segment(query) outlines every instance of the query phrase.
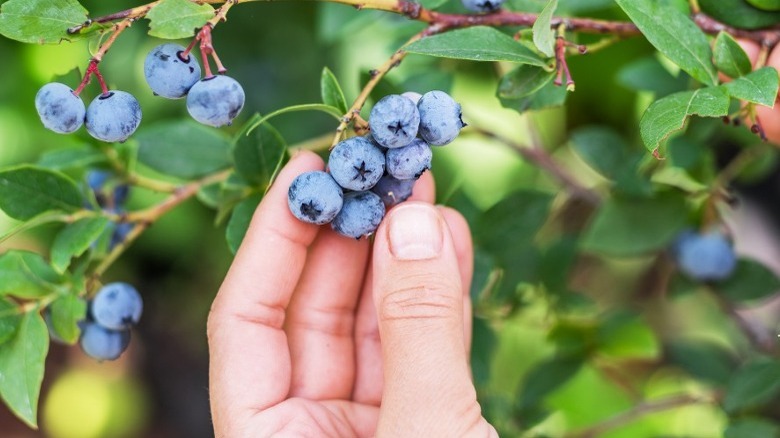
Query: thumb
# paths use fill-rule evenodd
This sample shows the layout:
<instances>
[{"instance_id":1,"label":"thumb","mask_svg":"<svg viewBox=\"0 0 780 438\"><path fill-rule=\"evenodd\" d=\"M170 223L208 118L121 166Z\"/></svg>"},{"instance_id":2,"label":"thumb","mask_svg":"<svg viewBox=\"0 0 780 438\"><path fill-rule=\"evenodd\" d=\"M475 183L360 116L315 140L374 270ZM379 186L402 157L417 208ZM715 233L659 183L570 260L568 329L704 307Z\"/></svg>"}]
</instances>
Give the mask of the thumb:
<instances>
[{"instance_id":1,"label":"thumb","mask_svg":"<svg viewBox=\"0 0 780 438\"><path fill-rule=\"evenodd\" d=\"M383 357L384 385L377 436L461 436L477 425L482 419L470 375L466 349L464 344L463 299L458 263L451 236L445 220L433 205L411 201L391 209L376 235L373 259L373 288Z\"/></svg>"}]
</instances>

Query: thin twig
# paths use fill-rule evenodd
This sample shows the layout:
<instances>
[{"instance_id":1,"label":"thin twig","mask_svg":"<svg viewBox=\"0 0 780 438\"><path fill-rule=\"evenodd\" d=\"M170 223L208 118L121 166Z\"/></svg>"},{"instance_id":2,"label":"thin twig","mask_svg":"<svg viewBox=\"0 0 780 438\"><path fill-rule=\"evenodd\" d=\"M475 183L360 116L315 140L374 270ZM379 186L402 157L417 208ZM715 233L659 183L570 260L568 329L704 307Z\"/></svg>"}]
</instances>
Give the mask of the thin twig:
<instances>
[{"instance_id":1,"label":"thin twig","mask_svg":"<svg viewBox=\"0 0 780 438\"><path fill-rule=\"evenodd\" d=\"M94 285L105 272L128 247L148 228L161 217L180 204L196 195L201 188L225 180L230 174L232 170L226 170L205 177L199 180L190 183L179 188L167 198L160 203L145 210L126 215L125 220L136 223L122 242L114 247L111 251L94 270L86 290L92 290Z\"/></svg>"},{"instance_id":2,"label":"thin twig","mask_svg":"<svg viewBox=\"0 0 780 438\"><path fill-rule=\"evenodd\" d=\"M372 91L382 78L393 68L398 66L407 53L402 48L398 50L380 67L371 71L371 77L353 103L351 107L342 118L332 142L332 147L336 145L342 138L344 132L349 124L359 115L362 108ZM424 37L425 30L410 38L404 45L405 46Z\"/></svg>"},{"instance_id":3,"label":"thin twig","mask_svg":"<svg viewBox=\"0 0 780 438\"><path fill-rule=\"evenodd\" d=\"M714 400L708 397L700 397L684 394L657 400L644 402L636 405L628 410L611 417L604 421L581 431L572 433L566 436L573 438L592 438L600 436L609 431L616 429L632 422L646 415L680 407L696 404L710 403Z\"/></svg>"},{"instance_id":4,"label":"thin twig","mask_svg":"<svg viewBox=\"0 0 780 438\"><path fill-rule=\"evenodd\" d=\"M505 144L520 155L524 159L545 171L564 186L571 195L581 199L593 205L598 205L601 201L601 197L594 191L587 188L582 185L566 170L557 163L540 145L532 146L526 146L488 130L470 124L470 129L477 134L494 139Z\"/></svg>"}]
</instances>

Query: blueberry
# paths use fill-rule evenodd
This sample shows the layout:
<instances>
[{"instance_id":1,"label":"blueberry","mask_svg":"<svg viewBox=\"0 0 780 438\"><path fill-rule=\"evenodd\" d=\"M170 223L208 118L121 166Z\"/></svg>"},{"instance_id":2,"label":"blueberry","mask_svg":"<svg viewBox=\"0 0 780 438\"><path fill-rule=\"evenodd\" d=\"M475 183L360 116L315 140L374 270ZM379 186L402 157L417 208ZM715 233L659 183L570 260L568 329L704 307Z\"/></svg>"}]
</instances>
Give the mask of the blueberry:
<instances>
[{"instance_id":1,"label":"blueberry","mask_svg":"<svg viewBox=\"0 0 780 438\"><path fill-rule=\"evenodd\" d=\"M441 146L452 142L458 135L460 131L465 125L462 120L461 106L456 102L446 93L442 91L434 90L423 95L417 105L420 115L420 136L431 145Z\"/></svg>"},{"instance_id":2,"label":"blueberry","mask_svg":"<svg viewBox=\"0 0 780 438\"><path fill-rule=\"evenodd\" d=\"M126 238L130 231L134 228L134 224L129 222L121 222L116 225L112 234L111 239L109 246L109 250L111 250L118 245L124 242Z\"/></svg>"},{"instance_id":3,"label":"blueberry","mask_svg":"<svg viewBox=\"0 0 780 438\"><path fill-rule=\"evenodd\" d=\"M129 194L130 189L129 185L125 184L119 184L114 187L113 194L113 201L115 207L119 207L125 203Z\"/></svg>"},{"instance_id":4,"label":"blueberry","mask_svg":"<svg viewBox=\"0 0 780 438\"><path fill-rule=\"evenodd\" d=\"M500 8L504 1L505 0L462 0L463 6L470 11L481 13L487 13L496 11Z\"/></svg>"},{"instance_id":5,"label":"blueberry","mask_svg":"<svg viewBox=\"0 0 780 438\"><path fill-rule=\"evenodd\" d=\"M134 96L126 92L120 91L110 91L95 98L90 104L86 112L86 129L93 138L107 142L123 142L133 134L140 124L142 116L140 105Z\"/></svg>"},{"instance_id":6,"label":"blueberry","mask_svg":"<svg viewBox=\"0 0 780 438\"><path fill-rule=\"evenodd\" d=\"M381 145L388 148L393 148L406 146L416 137L420 123L420 115L416 106L410 99L399 95L388 95L377 102L372 109L369 118L369 125L373 138Z\"/></svg>"},{"instance_id":7,"label":"blueberry","mask_svg":"<svg viewBox=\"0 0 780 438\"><path fill-rule=\"evenodd\" d=\"M331 222L342 208L344 195L341 188L328 173L321 171L311 171L302 174L295 178L288 191L288 206L295 217L304 222L320 225Z\"/></svg>"},{"instance_id":8,"label":"blueberry","mask_svg":"<svg viewBox=\"0 0 780 438\"><path fill-rule=\"evenodd\" d=\"M73 90L66 85L59 83L50 83L43 86L36 95L35 100L35 106L42 122L46 128L55 132L63 134L71 133L79 129L84 122L85 114L85 106L81 98L73 94Z\"/></svg>"},{"instance_id":9,"label":"blueberry","mask_svg":"<svg viewBox=\"0 0 780 438\"><path fill-rule=\"evenodd\" d=\"M201 71L200 66L190 53L185 60L181 55L186 48L176 44L167 43L156 47L147 55L144 64L144 73L147 83L155 94L170 99L176 99L184 97L195 83L200 79Z\"/></svg>"},{"instance_id":10,"label":"blueberry","mask_svg":"<svg viewBox=\"0 0 780 438\"><path fill-rule=\"evenodd\" d=\"M410 99L416 106L422 96L421 94L413 91L408 91L403 93L400 95L409 99Z\"/></svg>"},{"instance_id":11,"label":"blueberry","mask_svg":"<svg viewBox=\"0 0 780 438\"><path fill-rule=\"evenodd\" d=\"M385 156L383 152L369 141L362 137L353 137L337 144L330 154L328 161L329 170L335 181L342 187L346 189L358 191L368 190L376 184L385 172Z\"/></svg>"},{"instance_id":12,"label":"blueberry","mask_svg":"<svg viewBox=\"0 0 780 438\"><path fill-rule=\"evenodd\" d=\"M100 361L117 359L128 347L130 340L130 330L110 330L94 322L87 322L83 325L79 343L82 349L86 354L95 359Z\"/></svg>"},{"instance_id":13,"label":"blueberry","mask_svg":"<svg viewBox=\"0 0 780 438\"><path fill-rule=\"evenodd\" d=\"M220 75L205 78L193 85L188 94L186 103L189 114L200 123L215 127L219 127L231 124L232 120L239 114L245 104L245 94L243 89L237 81L227 76Z\"/></svg>"},{"instance_id":14,"label":"blueberry","mask_svg":"<svg viewBox=\"0 0 780 438\"><path fill-rule=\"evenodd\" d=\"M141 296L134 287L128 284L116 282L108 284L102 287L95 296L91 304L91 314L96 323L108 329L117 330L127 328L139 322L142 312L143 304Z\"/></svg>"},{"instance_id":15,"label":"blueberry","mask_svg":"<svg viewBox=\"0 0 780 438\"><path fill-rule=\"evenodd\" d=\"M691 278L700 281L714 281L723 280L729 277L735 269L737 261L732 245L722 234L714 232L703 234L690 235L679 241L677 252L677 259L680 270Z\"/></svg>"},{"instance_id":16,"label":"blueberry","mask_svg":"<svg viewBox=\"0 0 780 438\"><path fill-rule=\"evenodd\" d=\"M400 180L416 179L420 177L424 171L431 168L432 152L430 146L424 141L420 139L416 139L410 144L401 148L389 149L386 155L386 167L387 173Z\"/></svg>"},{"instance_id":17,"label":"blueberry","mask_svg":"<svg viewBox=\"0 0 780 438\"><path fill-rule=\"evenodd\" d=\"M390 175L385 175L380 180L371 190L378 195L379 195L386 207L387 208L407 200L412 194L414 185L416 181L415 179L401 180L397 179Z\"/></svg>"},{"instance_id":18,"label":"blueberry","mask_svg":"<svg viewBox=\"0 0 780 438\"><path fill-rule=\"evenodd\" d=\"M111 173L106 171L100 170L92 170L87 173L86 178L88 185L91 190L96 192L101 191L106 183L111 177Z\"/></svg>"},{"instance_id":19,"label":"blueberry","mask_svg":"<svg viewBox=\"0 0 780 438\"><path fill-rule=\"evenodd\" d=\"M345 236L358 239L371 234L375 231L381 222L385 214L385 207L382 201L378 195L372 192L350 192L345 195L343 207L331 224L332 229Z\"/></svg>"}]
</instances>

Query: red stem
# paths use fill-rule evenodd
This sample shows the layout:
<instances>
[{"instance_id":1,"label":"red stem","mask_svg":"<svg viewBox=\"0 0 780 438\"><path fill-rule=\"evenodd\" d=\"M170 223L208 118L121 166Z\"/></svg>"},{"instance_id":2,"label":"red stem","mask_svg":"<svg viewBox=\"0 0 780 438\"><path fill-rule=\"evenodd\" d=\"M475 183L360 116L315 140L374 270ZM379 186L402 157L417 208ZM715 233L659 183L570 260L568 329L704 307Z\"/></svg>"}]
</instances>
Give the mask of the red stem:
<instances>
[{"instance_id":1,"label":"red stem","mask_svg":"<svg viewBox=\"0 0 780 438\"><path fill-rule=\"evenodd\" d=\"M102 94L107 94L109 91L103 76L100 72L98 67L99 61L93 58L90 62L83 78L77 89L73 93L74 95L79 96L81 92L82 92L86 85L90 83L91 76L93 75L97 78L102 90Z\"/></svg>"}]
</instances>

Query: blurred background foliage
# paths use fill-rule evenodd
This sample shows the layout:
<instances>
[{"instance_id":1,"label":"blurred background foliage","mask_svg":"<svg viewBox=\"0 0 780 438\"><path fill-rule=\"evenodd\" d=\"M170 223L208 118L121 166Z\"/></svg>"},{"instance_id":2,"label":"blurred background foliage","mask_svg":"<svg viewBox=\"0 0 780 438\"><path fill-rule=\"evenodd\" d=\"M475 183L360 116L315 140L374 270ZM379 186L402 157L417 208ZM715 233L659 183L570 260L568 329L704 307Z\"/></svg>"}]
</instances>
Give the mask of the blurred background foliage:
<instances>
[{"instance_id":1,"label":"blurred background foliage","mask_svg":"<svg viewBox=\"0 0 780 438\"><path fill-rule=\"evenodd\" d=\"M494 90L509 65L457 61L411 55L378 86L375 96L400 91L448 90L463 105L464 119L472 126L453 145L435 150L434 161L438 201L455 206L470 220L477 245L472 296L475 300L474 373L485 414L504 436L562 436L639 408L640 413L606 432L582 436L631 437L670 436L721 437L730 418L711 398L724 388L751 348L711 293L674 275L668 290L652 281L671 269L663 249L679 229L699 223L695 209L685 207L679 192L711 182L715 171L741 150L758 142L745 130L695 120L686 135L677 138L666 163L657 164L638 141L638 118L652 99L688 85L685 76L656 58L656 52L643 38L631 38L589 55L569 59L577 87L565 106L521 115L502 106ZM212 437L208 406L205 323L208 309L231 260L222 225L214 226L214 213L193 199L177 208L149 229L111 269L105 279L133 283L145 298L145 314L129 350L118 362L97 364L76 349L52 344L42 395L41 432L31 431L0 408L0 436L9 437L95 438L100 437ZM395 15L332 4L271 2L239 5L215 32L215 45L223 61L248 94L246 107L233 132L255 112L266 113L291 105L318 101L321 67L328 66L339 79L351 103L371 69L383 63L421 25ZM94 40L48 46L25 45L0 38L0 167L39 160L41 153L92 141L82 129L77 135L59 136L42 128L32 102L37 89L55 76L86 67ZM552 178L503 142L480 135L477 129L496 133L520 145L539 143L584 185L613 200L633 202L659 183L668 189L672 213L658 215L659 239L646 254L612 255L586 250L610 243L582 241L581 234L594 210L587 202L571 202ZM111 87L133 92L143 106L143 128L188 116L182 103L153 97L143 80L142 65L147 52L161 41L146 36L147 22L141 20L119 39L100 66ZM777 149L760 147L760 157L740 175L743 196L756 202L770 224L777 224ZM317 113L293 113L271 121L290 145L334 131L334 120ZM611 1L561 2L561 11L601 18L626 19ZM0 251L19 247L45 253L59 226L46 226L2 244ZM83 0L92 17L114 12L138 2ZM135 188L127 209L144 208L162 196ZM769 421L747 417L747 431L764 431L775 437L778 428ZM645 403L679 394L679 406L654 412ZM629 224L623 240L643 240L641 224ZM539 10L543 1L512 0L514 9ZM747 413L778 418L776 407ZM0 213L0 235L15 224ZM600 149L588 149L593 135L606 140ZM459 2L452 0L441 9L462 12ZM767 325L777 325L776 313L768 312ZM629 168L622 177L613 172L620 168Z\"/></svg>"}]
</instances>

